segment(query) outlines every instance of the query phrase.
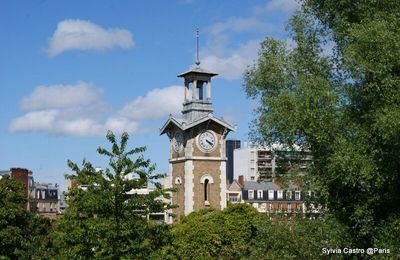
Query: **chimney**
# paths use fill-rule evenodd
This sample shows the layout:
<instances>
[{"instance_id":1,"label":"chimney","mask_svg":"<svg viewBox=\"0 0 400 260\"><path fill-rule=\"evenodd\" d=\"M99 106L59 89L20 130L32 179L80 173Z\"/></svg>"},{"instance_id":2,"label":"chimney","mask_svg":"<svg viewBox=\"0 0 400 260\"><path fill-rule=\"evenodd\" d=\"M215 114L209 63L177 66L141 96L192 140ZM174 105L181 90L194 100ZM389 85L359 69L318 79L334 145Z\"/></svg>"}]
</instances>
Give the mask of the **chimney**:
<instances>
[{"instance_id":1,"label":"chimney","mask_svg":"<svg viewBox=\"0 0 400 260\"><path fill-rule=\"evenodd\" d=\"M272 182L278 186L281 187L282 185L282 180L279 178L273 178Z\"/></svg>"},{"instance_id":2,"label":"chimney","mask_svg":"<svg viewBox=\"0 0 400 260\"><path fill-rule=\"evenodd\" d=\"M28 191L29 183L29 175L30 171L28 169L22 168L12 168L10 169L11 175L10 173L11 177L12 178L23 184L24 190L25 195L26 193L26 197L28 200L29 196L29 189ZM29 210L29 205L26 201L26 203L23 203L21 206L26 209Z\"/></svg>"},{"instance_id":3,"label":"chimney","mask_svg":"<svg viewBox=\"0 0 400 260\"><path fill-rule=\"evenodd\" d=\"M238 179L239 184L242 186L244 186L244 176L242 175L240 175Z\"/></svg>"},{"instance_id":4,"label":"chimney","mask_svg":"<svg viewBox=\"0 0 400 260\"><path fill-rule=\"evenodd\" d=\"M28 180L29 172L27 169L23 168L11 168L10 170L12 178L19 181L20 182L24 184L24 190L28 198Z\"/></svg>"}]
</instances>

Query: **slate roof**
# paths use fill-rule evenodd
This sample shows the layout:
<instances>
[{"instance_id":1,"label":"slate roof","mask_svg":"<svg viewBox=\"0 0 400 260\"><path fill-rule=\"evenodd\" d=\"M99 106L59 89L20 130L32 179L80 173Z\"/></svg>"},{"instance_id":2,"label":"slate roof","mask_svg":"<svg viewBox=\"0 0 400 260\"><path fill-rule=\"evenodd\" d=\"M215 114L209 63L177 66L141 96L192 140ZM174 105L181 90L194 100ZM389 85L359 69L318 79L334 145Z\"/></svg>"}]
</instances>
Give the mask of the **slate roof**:
<instances>
[{"instance_id":1,"label":"slate roof","mask_svg":"<svg viewBox=\"0 0 400 260\"><path fill-rule=\"evenodd\" d=\"M10 175L10 171L8 170L4 170L0 171L0 176L5 177L9 177Z\"/></svg>"},{"instance_id":2,"label":"slate roof","mask_svg":"<svg viewBox=\"0 0 400 260\"><path fill-rule=\"evenodd\" d=\"M242 189L241 185L240 185L235 179L232 183L227 185L227 191L241 191Z\"/></svg>"},{"instance_id":3,"label":"slate roof","mask_svg":"<svg viewBox=\"0 0 400 260\"><path fill-rule=\"evenodd\" d=\"M246 181L245 180L243 189L246 190L280 190L280 187L274 183L272 182L262 182L250 181Z\"/></svg>"},{"instance_id":4,"label":"slate roof","mask_svg":"<svg viewBox=\"0 0 400 260\"><path fill-rule=\"evenodd\" d=\"M184 131L209 120L213 121L225 127L231 131L236 131L236 127L225 121L225 120L214 117L212 113L208 114L208 115L198 119L192 122L188 123L183 119L170 116L166 123L164 124L162 128L160 128L160 135L164 134L166 129L168 128L169 124L173 123L174 124L183 131Z\"/></svg>"},{"instance_id":5,"label":"slate roof","mask_svg":"<svg viewBox=\"0 0 400 260\"><path fill-rule=\"evenodd\" d=\"M182 73L177 76L179 77L183 77L189 74L194 73L205 74L211 76L215 76L219 74L215 73L214 73L210 71L203 69L197 66L193 68L188 71Z\"/></svg>"}]
</instances>

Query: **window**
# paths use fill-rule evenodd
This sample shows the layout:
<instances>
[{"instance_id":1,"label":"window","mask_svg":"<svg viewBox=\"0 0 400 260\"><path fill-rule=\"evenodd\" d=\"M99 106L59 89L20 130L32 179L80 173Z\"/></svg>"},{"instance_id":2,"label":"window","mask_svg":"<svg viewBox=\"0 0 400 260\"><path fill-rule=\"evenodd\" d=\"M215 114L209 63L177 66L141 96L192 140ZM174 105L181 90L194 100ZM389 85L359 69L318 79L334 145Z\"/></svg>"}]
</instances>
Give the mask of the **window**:
<instances>
[{"instance_id":1,"label":"window","mask_svg":"<svg viewBox=\"0 0 400 260\"><path fill-rule=\"evenodd\" d=\"M45 199L45 190L43 190L42 193L42 199Z\"/></svg>"},{"instance_id":2,"label":"window","mask_svg":"<svg viewBox=\"0 0 400 260\"><path fill-rule=\"evenodd\" d=\"M254 199L254 191L252 190L248 190L248 199Z\"/></svg>"},{"instance_id":3,"label":"window","mask_svg":"<svg viewBox=\"0 0 400 260\"><path fill-rule=\"evenodd\" d=\"M257 198L259 199L263 199L263 191L261 190L257 190Z\"/></svg>"},{"instance_id":4,"label":"window","mask_svg":"<svg viewBox=\"0 0 400 260\"><path fill-rule=\"evenodd\" d=\"M207 201L208 201L209 193L209 181L207 178L204 182L204 200Z\"/></svg>"},{"instance_id":5,"label":"window","mask_svg":"<svg viewBox=\"0 0 400 260\"><path fill-rule=\"evenodd\" d=\"M273 203L269 203L269 210L273 210Z\"/></svg>"},{"instance_id":6,"label":"window","mask_svg":"<svg viewBox=\"0 0 400 260\"><path fill-rule=\"evenodd\" d=\"M255 180L255 176L251 176L251 180Z\"/></svg>"},{"instance_id":7,"label":"window","mask_svg":"<svg viewBox=\"0 0 400 260\"><path fill-rule=\"evenodd\" d=\"M278 190L277 193L277 199L283 199L283 191L282 190Z\"/></svg>"},{"instance_id":8,"label":"window","mask_svg":"<svg viewBox=\"0 0 400 260\"><path fill-rule=\"evenodd\" d=\"M229 201L233 202L237 202L238 200L238 196L235 194L236 195L230 194L229 197Z\"/></svg>"},{"instance_id":9,"label":"window","mask_svg":"<svg viewBox=\"0 0 400 260\"><path fill-rule=\"evenodd\" d=\"M282 203L280 201L278 204L278 210L282 210Z\"/></svg>"},{"instance_id":10,"label":"window","mask_svg":"<svg viewBox=\"0 0 400 260\"><path fill-rule=\"evenodd\" d=\"M274 191L273 190L269 190L268 193L268 198L269 200L273 200L274 198Z\"/></svg>"},{"instance_id":11,"label":"window","mask_svg":"<svg viewBox=\"0 0 400 260\"><path fill-rule=\"evenodd\" d=\"M289 202L287 205L287 212L291 212L292 208L291 206L292 206Z\"/></svg>"},{"instance_id":12,"label":"window","mask_svg":"<svg viewBox=\"0 0 400 260\"><path fill-rule=\"evenodd\" d=\"M301 203L297 203L296 206L296 210L300 211L301 209L302 211L302 204Z\"/></svg>"},{"instance_id":13,"label":"window","mask_svg":"<svg viewBox=\"0 0 400 260\"><path fill-rule=\"evenodd\" d=\"M260 209L265 209L265 203L259 203L258 206Z\"/></svg>"},{"instance_id":14,"label":"window","mask_svg":"<svg viewBox=\"0 0 400 260\"><path fill-rule=\"evenodd\" d=\"M292 198L292 192L291 191L287 191L286 194L286 200L291 200Z\"/></svg>"},{"instance_id":15,"label":"window","mask_svg":"<svg viewBox=\"0 0 400 260\"><path fill-rule=\"evenodd\" d=\"M299 191L295 191L295 200L300 200L301 198L301 192Z\"/></svg>"},{"instance_id":16,"label":"window","mask_svg":"<svg viewBox=\"0 0 400 260\"><path fill-rule=\"evenodd\" d=\"M175 183L176 185L180 185L182 182L180 176L179 176L175 178Z\"/></svg>"}]
</instances>

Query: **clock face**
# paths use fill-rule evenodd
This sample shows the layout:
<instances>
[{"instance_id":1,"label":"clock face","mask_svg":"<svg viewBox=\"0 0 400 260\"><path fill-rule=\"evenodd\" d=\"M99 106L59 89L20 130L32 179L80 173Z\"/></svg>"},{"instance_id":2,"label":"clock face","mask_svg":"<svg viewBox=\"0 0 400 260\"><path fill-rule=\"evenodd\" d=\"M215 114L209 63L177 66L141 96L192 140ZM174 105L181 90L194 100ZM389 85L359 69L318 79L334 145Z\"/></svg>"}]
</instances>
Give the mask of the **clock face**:
<instances>
[{"instance_id":1,"label":"clock face","mask_svg":"<svg viewBox=\"0 0 400 260\"><path fill-rule=\"evenodd\" d=\"M182 132L176 132L173 140L173 146L174 150L178 152L182 149L183 145L184 137Z\"/></svg>"},{"instance_id":2,"label":"clock face","mask_svg":"<svg viewBox=\"0 0 400 260\"><path fill-rule=\"evenodd\" d=\"M207 152L209 152L215 148L216 146L216 136L210 131L205 131L200 134L198 138L198 143L201 149L202 149Z\"/></svg>"}]
</instances>

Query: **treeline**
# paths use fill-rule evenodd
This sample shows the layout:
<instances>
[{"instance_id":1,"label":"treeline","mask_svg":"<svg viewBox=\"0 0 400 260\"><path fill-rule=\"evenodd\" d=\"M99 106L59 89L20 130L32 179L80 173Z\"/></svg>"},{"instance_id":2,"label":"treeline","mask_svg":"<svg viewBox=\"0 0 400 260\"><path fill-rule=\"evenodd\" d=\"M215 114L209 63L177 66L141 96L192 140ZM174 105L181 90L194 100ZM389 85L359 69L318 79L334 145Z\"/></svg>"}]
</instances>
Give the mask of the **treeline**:
<instances>
[{"instance_id":1,"label":"treeline","mask_svg":"<svg viewBox=\"0 0 400 260\"><path fill-rule=\"evenodd\" d=\"M209 210L195 212L173 225L156 225L146 219L150 212L161 212L172 207L166 200L172 190L163 190L156 180L162 176L154 174L154 166L141 155L143 147L125 152L128 135L123 135L118 145L112 132L107 137L112 143L111 151L100 148L98 152L109 157L110 168L103 171L96 171L89 162L84 161L81 167L68 162L75 174L68 176L77 186L67 194L69 207L64 217L52 222L29 215L20 206L24 199L17 184L8 179L0 180L0 258L23 259L202 259L210 258L231 259L325 259L329 248L335 251L328 257L339 259L354 259L375 258L400 259L400 156L400 6L397 0L302 0L300 8L287 23L290 40L268 38L262 42L258 60L244 74L244 86L248 97L256 99L259 105L253 127L253 139L262 143L281 143L306 149L312 152L313 164L304 181L308 188L316 192L318 200L313 202L327 209L314 219L303 216L289 219L274 217L272 221L247 205L233 205L220 212ZM372 248L386 249L391 253L373 254L345 254L344 248L366 250ZM153 182L156 190L146 195L130 192ZM125 178L135 172L137 179ZM135 154L139 155L134 161L129 157Z\"/></svg>"},{"instance_id":2,"label":"treeline","mask_svg":"<svg viewBox=\"0 0 400 260\"><path fill-rule=\"evenodd\" d=\"M328 254L328 249L356 248L348 229L331 215L326 215L311 219L302 215L292 216L289 220L286 216L261 214L254 208L246 204L232 204L222 211L206 209L191 213L176 224L170 225L153 223L142 218L135 218L131 221L124 222L117 233L115 220L112 216L89 216L84 213L91 208L68 209L66 215L56 220L51 220L31 215L21 208L23 196L16 200L9 196L2 200L0 230L0 259L295 259L320 259L328 256L333 259L352 259L369 258L368 254ZM389 249L390 253L373 255L372 258L393 259L399 258L399 239L395 231L400 229L400 223L398 219L389 226L383 226L374 241L372 247ZM22 186L15 181L2 179L0 182L1 192L7 187L16 187L21 188L15 194L22 194ZM70 215L74 209L83 212L78 220ZM130 211L121 213L129 215Z\"/></svg>"},{"instance_id":3,"label":"treeline","mask_svg":"<svg viewBox=\"0 0 400 260\"><path fill-rule=\"evenodd\" d=\"M103 171L96 170L89 162L83 161L81 168L69 160L69 165L75 174L65 176L75 184L67 193L68 207L64 216L54 220L35 216L27 212L22 206L26 199L22 184L15 180L6 178L0 180L0 259L294 259L318 259L328 255L329 249L356 248L358 240L351 236L350 227L328 212L310 215L294 214L290 216L261 214L254 208L246 204L232 204L222 211L216 211L210 208L194 212L172 225L158 224L146 218L150 213L161 212L172 207L167 200L172 190L163 189L156 181L163 175L154 174L154 165L143 157L144 147L126 151L128 135L124 133L119 144L114 136L110 131L107 136L112 145L111 151L99 147L98 152L108 157L110 167ZM374 257L392 259L400 256L399 246L400 240L395 231L400 229L400 219L394 219L378 227L370 245L372 247L390 249L390 254L376 254ZM334 259L363 258L368 254L330 254ZM150 183L156 188L146 195L134 192ZM135 178L130 177L130 173L135 173ZM129 157L137 155L134 161Z\"/></svg>"}]
</instances>

